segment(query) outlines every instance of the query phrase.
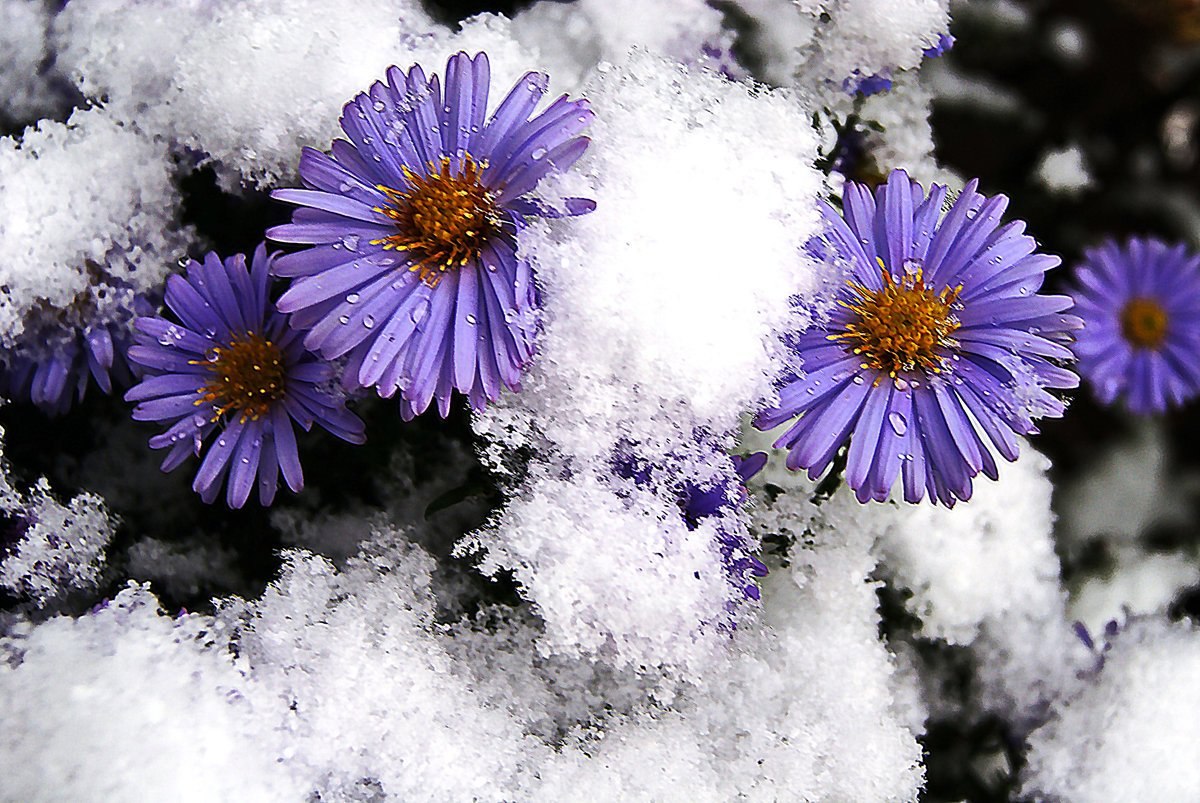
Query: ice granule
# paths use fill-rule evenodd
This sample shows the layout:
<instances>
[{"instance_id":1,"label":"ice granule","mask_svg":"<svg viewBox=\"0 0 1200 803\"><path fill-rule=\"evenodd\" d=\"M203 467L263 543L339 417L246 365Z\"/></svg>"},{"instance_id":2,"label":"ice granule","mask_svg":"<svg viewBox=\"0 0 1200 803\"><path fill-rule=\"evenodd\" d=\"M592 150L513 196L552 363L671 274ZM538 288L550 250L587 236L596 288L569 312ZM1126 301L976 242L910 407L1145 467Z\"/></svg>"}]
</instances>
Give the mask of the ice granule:
<instances>
[{"instance_id":1,"label":"ice granule","mask_svg":"<svg viewBox=\"0 0 1200 803\"><path fill-rule=\"evenodd\" d=\"M383 75L392 63L408 67L406 37L422 34L435 26L416 0L342 2L335 9L321 0L254 0L219 4L157 0L135 3L101 0L69 4L55 22L60 67L75 78L87 97L104 98L111 114L148 132L209 156L227 184L235 187L240 180L265 185L294 176L301 145L325 149L339 133L337 122L342 105Z\"/></svg>"},{"instance_id":2,"label":"ice granule","mask_svg":"<svg viewBox=\"0 0 1200 803\"><path fill-rule=\"evenodd\" d=\"M1078 145L1069 145L1064 147L1047 150L1035 169L1035 177L1051 192L1066 195L1077 195L1093 186L1093 181L1084 158L1083 152Z\"/></svg>"},{"instance_id":3,"label":"ice granule","mask_svg":"<svg viewBox=\"0 0 1200 803\"><path fill-rule=\"evenodd\" d=\"M27 325L46 324L50 318L67 328L82 328L98 322L107 323L129 314L132 293L157 289L191 240L191 230L178 222L179 198L173 182L173 167L164 146L113 120L105 109L77 110L66 123L43 122L16 138L0 138L0 282L7 290L0 298L0 345L11 346Z\"/></svg>"},{"instance_id":4,"label":"ice granule","mask_svg":"<svg viewBox=\"0 0 1200 803\"><path fill-rule=\"evenodd\" d=\"M1033 799L1069 800L1073 803L1163 800L1179 801L1200 799L1200 701L1200 638L1192 626L1151 618L1132 621L1114 640L1099 675L1076 696L1055 707L1053 719L1030 736L1022 792Z\"/></svg>"}]
</instances>

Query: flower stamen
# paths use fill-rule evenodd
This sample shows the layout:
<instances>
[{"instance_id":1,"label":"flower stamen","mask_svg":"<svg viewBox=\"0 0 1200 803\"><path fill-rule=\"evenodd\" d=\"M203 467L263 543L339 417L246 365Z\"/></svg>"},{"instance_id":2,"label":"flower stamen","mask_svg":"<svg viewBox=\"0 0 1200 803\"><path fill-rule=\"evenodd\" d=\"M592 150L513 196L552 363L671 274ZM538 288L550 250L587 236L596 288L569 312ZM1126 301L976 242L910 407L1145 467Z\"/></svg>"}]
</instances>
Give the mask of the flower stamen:
<instances>
[{"instance_id":1,"label":"flower stamen","mask_svg":"<svg viewBox=\"0 0 1200 803\"><path fill-rule=\"evenodd\" d=\"M484 245L497 234L502 224L496 201L480 179L486 164L478 162L468 154L464 154L461 167L454 173L449 157L442 157L439 165L430 162L428 174L420 175L403 166L403 174L411 186L405 191L378 184L376 188L387 196L390 205L374 208L396 224L397 233L370 242L374 245L382 245L385 250L413 252L415 258L409 270L419 272L421 280L431 287L436 285L444 273L464 266L479 257Z\"/></svg>"},{"instance_id":2,"label":"flower stamen","mask_svg":"<svg viewBox=\"0 0 1200 803\"><path fill-rule=\"evenodd\" d=\"M203 395L194 404L213 404L213 422L230 411L240 411L242 421L256 420L268 414L273 404L285 396L285 369L281 349L269 340L253 332L233 337L228 346L217 346L210 351L206 360L194 360L189 363L203 365L214 377L198 391Z\"/></svg>"},{"instance_id":3,"label":"flower stamen","mask_svg":"<svg viewBox=\"0 0 1200 803\"><path fill-rule=\"evenodd\" d=\"M828 339L844 341L862 360L862 367L876 370L894 378L900 373L918 370L937 374L942 371L943 350L958 345L949 337L961 326L952 311L963 286L947 287L936 293L925 284L921 268L896 280L887 269L881 266L882 288L876 290L852 281L849 285L858 298L840 303L855 315L843 332L828 335Z\"/></svg>"},{"instance_id":4,"label":"flower stamen","mask_svg":"<svg viewBox=\"0 0 1200 803\"><path fill-rule=\"evenodd\" d=\"M1129 343L1137 348L1156 349L1161 346L1166 336L1169 317L1167 312L1157 300L1146 297L1138 297L1130 300L1122 309L1120 318L1122 334Z\"/></svg>"}]
</instances>

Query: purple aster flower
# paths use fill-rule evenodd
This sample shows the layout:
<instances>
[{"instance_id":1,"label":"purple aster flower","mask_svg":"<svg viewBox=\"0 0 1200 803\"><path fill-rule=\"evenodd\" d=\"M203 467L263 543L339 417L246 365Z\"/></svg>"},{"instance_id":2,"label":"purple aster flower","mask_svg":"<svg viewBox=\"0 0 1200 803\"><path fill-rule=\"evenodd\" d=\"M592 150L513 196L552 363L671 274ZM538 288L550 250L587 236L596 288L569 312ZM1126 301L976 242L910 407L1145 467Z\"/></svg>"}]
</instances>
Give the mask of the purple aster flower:
<instances>
[{"instance_id":1,"label":"purple aster flower","mask_svg":"<svg viewBox=\"0 0 1200 803\"><path fill-rule=\"evenodd\" d=\"M272 197L300 206L290 223L269 230L271 239L314 246L278 259L274 274L296 279L279 301L280 310L294 313L290 325L305 331L305 345L329 359L350 355L342 384L348 388L375 386L384 398L399 394L405 419L422 413L436 397L441 415L447 416L453 389L465 393L476 410L498 397L502 387L519 390L520 370L532 358L537 302L530 264L517 255L516 235L529 215L579 214L594 209L594 202L569 198L556 210L528 196L542 178L554 170L565 170L582 155L590 141L579 135L594 117L586 101L560 98L530 120L530 115L548 88L545 74L527 73L487 118L490 67L486 55L458 53L447 62L444 96L437 75L427 78L420 67L387 70L387 83L378 82L345 106L340 124L350 141L335 140L329 155L305 148L299 168L306 189L277 190Z\"/></svg>"},{"instance_id":2,"label":"purple aster flower","mask_svg":"<svg viewBox=\"0 0 1200 803\"><path fill-rule=\"evenodd\" d=\"M138 403L132 414L136 420L169 422L168 429L148 441L153 449L169 448L162 470L173 471L192 454L199 456L205 439L217 435L202 461L192 486L207 503L214 501L227 474L227 503L235 509L244 505L257 478L259 501L265 506L273 502L280 472L293 492L304 486L293 423L308 431L314 422L340 438L356 444L365 441L362 420L344 408L344 399L330 388L335 372L308 349L271 302L269 272L279 255L268 256L264 245L257 247L248 270L243 254L222 261L215 253L187 266L187 277L171 276L164 301L180 322L175 323L160 317L140 317L135 323L137 344L129 348L129 359L145 368L145 378L125 395L126 400Z\"/></svg>"},{"instance_id":3,"label":"purple aster flower","mask_svg":"<svg viewBox=\"0 0 1200 803\"><path fill-rule=\"evenodd\" d=\"M740 588L748 599L758 600L761 593L751 577L765 577L768 572L767 566L751 553L744 529L734 524L719 522L721 518L735 513L749 498L744 484L766 465L767 453L757 452L744 457L735 455L730 458L737 478L736 483L732 477L704 486L688 481L683 482L677 493L677 502L688 529L695 530L703 520L718 519L717 530L723 565L731 581ZM633 480L636 485L644 486L652 482L653 466L637 459L629 452L624 452L613 462L617 476Z\"/></svg>"},{"instance_id":4,"label":"purple aster flower","mask_svg":"<svg viewBox=\"0 0 1200 803\"><path fill-rule=\"evenodd\" d=\"M1078 318L1063 313L1072 306L1069 297L1038 295L1046 271L1060 262L1056 257L1037 253L1020 220L999 226L1008 198L981 196L972 180L942 218L947 189L935 184L928 195L902 171L896 170L874 196L864 187L848 181L844 191L844 216L823 202L828 231L825 247L850 264L848 278L837 291L837 305L824 325L799 334L791 344L797 361L793 377L781 383L778 405L759 414L755 423L763 430L797 419L775 445L789 448L787 466L820 476L847 442L845 478L860 501L886 499L898 475L902 479L904 500L918 503L925 495L948 506L970 497L974 475L998 476L989 443L1008 461L1018 458L1017 434L1035 434L1037 416L1061 416L1065 404L1048 390L1076 387L1079 378L1054 362L1071 360L1070 331L1082 325Z\"/></svg>"},{"instance_id":5,"label":"purple aster flower","mask_svg":"<svg viewBox=\"0 0 1200 803\"><path fill-rule=\"evenodd\" d=\"M1172 247L1159 240L1134 238L1122 245L1110 242L1085 252L1085 259L1076 269L1073 297L1084 324L1076 346L1081 374L1087 378L1100 402L1109 405L1121 397L1129 410L1136 414L1161 413L1170 406L1182 404L1200 393L1200 257L1181 245Z\"/></svg>"},{"instance_id":6,"label":"purple aster flower","mask_svg":"<svg viewBox=\"0 0 1200 803\"><path fill-rule=\"evenodd\" d=\"M843 82L843 90L848 94L859 94L863 96L869 96L890 91L894 83L890 70L886 69L879 73L864 76L857 70Z\"/></svg>"},{"instance_id":7,"label":"purple aster flower","mask_svg":"<svg viewBox=\"0 0 1200 803\"><path fill-rule=\"evenodd\" d=\"M956 40L952 35L947 32L939 33L938 39L933 44L922 51L924 57L929 59L938 58L942 56L952 48Z\"/></svg>"},{"instance_id":8,"label":"purple aster flower","mask_svg":"<svg viewBox=\"0 0 1200 803\"><path fill-rule=\"evenodd\" d=\"M42 320L27 323L26 331L14 348L4 355L0 375L0 394L12 400L32 403L53 416L65 414L75 402L82 401L92 381L105 394L111 394L113 387L126 388L135 378L124 356L131 339L130 324L135 315L150 314L157 305L144 295L122 287L108 279L114 290L129 293L128 303L118 308L121 312L108 320L98 320L87 302L81 301L66 312L47 310Z\"/></svg>"}]
</instances>

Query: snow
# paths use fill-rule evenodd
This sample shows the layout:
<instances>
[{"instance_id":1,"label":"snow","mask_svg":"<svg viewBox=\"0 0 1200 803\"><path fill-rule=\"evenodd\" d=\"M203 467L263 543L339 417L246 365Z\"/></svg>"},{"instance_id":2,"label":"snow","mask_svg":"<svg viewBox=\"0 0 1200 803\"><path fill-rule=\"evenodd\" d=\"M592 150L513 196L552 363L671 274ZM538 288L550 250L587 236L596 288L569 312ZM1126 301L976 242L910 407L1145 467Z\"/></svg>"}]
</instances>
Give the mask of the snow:
<instances>
[{"instance_id":1,"label":"snow","mask_svg":"<svg viewBox=\"0 0 1200 803\"><path fill-rule=\"evenodd\" d=\"M434 27L417 0L341 2L335 10L321 0L254 0L216 5L196 0L126 3L118 0L70 3L54 22L59 69L73 77L88 98L102 99L112 116L155 136L166 137L181 149L197 151L213 162L229 187L244 182L265 186L284 178L293 179L301 146L325 149L339 132L337 121L342 105L383 75L388 66L405 59L410 37Z\"/></svg>"},{"instance_id":2,"label":"snow","mask_svg":"<svg viewBox=\"0 0 1200 803\"><path fill-rule=\"evenodd\" d=\"M1196 679L1200 670L1200 640L1192 626L1167 623L1154 617L1131 622L1114 640L1100 672L1079 694L1056 708L1054 719L1030 736L1029 762L1023 774L1023 792L1033 797L1076 801L1151 800L1189 800L1200 796L1200 727L1194 713L1200 702L1200 687Z\"/></svg>"},{"instance_id":3,"label":"snow","mask_svg":"<svg viewBox=\"0 0 1200 803\"><path fill-rule=\"evenodd\" d=\"M455 51L489 53L494 105L526 70L548 70L553 91L586 97L596 113L589 150L569 173L549 176L536 190L550 209L578 196L597 202L589 215L533 220L518 234L518 250L534 267L541 306L537 354L515 391L469 420L476 441L430 422L414 442L381 443L356 501L305 494L237 527L258 546L283 548L274 577L243 577L239 549L188 516L189 490L160 475L139 431L105 420L49 480L21 475L0 458L0 585L11 604L0 616L0 798L15 800L566 800L919 800L926 782L922 735L929 718L995 719L1030 748L1021 788L1033 799L1192 799L1200 796L1194 720L1200 652L1193 628L1161 620L1181 591L1200 583L1190 547L1151 552L1145 533L1189 521L1196 482L1174 472L1164 428L1143 425L1070 485L1052 488L1049 462L1031 446L956 508L856 502L845 487L829 490L793 471L747 419L771 399L785 347L779 336L819 321L842 271L805 251L821 229L815 199L837 193L840 181L813 166L833 120L859 114L874 164L954 186L962 182L938 163L928 116L934 98L1010 113L1023 101L922 52L949 28L948 0L614 0L530 3L511 19L484 13L452 29L434 22L418 0L331 4L310 0L0 3L0 119L31 126L0 140L0 339L9 348L43 329L127 320L135 293L156 291L185 254L205 249L182 219L180 178L209 163L227 191L249 193L294 183L301 147L329 148L342 105L395 64L438 72ZM1077 145L1048 149L1037 176L1052 191L1078 193L1091 181ZM1023 4L984 0L953 8L1019 33L1033 24ZM1113 557L1112 571L1077 575L1069 599L1058 562L1098 543ZM769 565L752 600L721 547L732 539ZM730 489L720 513L696 521L680 500L718 485ZM732 457L757 449L771 456L742 499ZM498 490L440 510L432 503L470 488L484 470ZM1051 34L1064 59L1087 53L1087 39L1063 26ZM1089 647L1071 625L1080 618L1095 638L1114 617L1123 627L1110 642ZM866 76L890 76L891 91L856 100L852 87ZM904 630L880 613L880 597L904 600ZM933 654L958 661L960 698ZM752 24L735 34L725 17L740 9Z\"/></svg>"},{"instance_id":4,"label":"snow","mask_svg":"<svg viewBox=\"0 0 1200 803\"><path fill-rule=\"evenodd\" d=\"M0 138L0 283L8 289L0 298L0 343L11 347L28 328L36 330L48 323L74 328L128 319L134 293L158 289L189 244L192 231L179 223L179 195L173 181L174 169L162 145L115 120L104 108L75 111L65 123L44 121L17 137Z\"/></svg>"}]
</instances>

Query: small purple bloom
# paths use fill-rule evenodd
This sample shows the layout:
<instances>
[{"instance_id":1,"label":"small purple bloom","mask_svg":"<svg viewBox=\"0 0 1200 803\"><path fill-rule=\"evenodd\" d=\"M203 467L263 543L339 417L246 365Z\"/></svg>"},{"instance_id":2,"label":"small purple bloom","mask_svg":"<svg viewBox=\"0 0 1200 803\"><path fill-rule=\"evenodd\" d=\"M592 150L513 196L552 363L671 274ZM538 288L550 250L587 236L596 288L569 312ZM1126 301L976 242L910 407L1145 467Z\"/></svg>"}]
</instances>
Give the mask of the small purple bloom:
<instances>
[{"instance_id":1,"label":"small purple bloom","mask_svg":"<svg viewBox=\"0 0 1200 803\"><path fill-rule=\"evenodd\" d=\"M751 553L744 529L733 523L719 521L724 517L735 513L749 498L744 484L765 467L768 457L766 453L757 452L744 457L735 455L730 458L737 477L736 483L731 478L704 486L685 481L677 492L677 502L687 527L693 531L706 519L717 520L717 532L723 565L730 579L748 599L758 600L761 593L751 577L764 578L768 572L767 566ZM632 480L641 487L653 481L653 467L626 453L615 459L614 466L617 475Z\"/></svg>"},{"instance_id":2,"label":"small purple bloom","mask_svg":"<svg viewBox=\"0 0 1200 803\"><path fill-rule=\"evenodd\" d=\"M938 37L934 44L928 47L923 50L923 56L928 59L939 58L951 49L956 41L954 37L947 32L942 32Z\"/></svg>"},{"instance_id":3,"label":"small purple bloom","mask_svg":"<svg viewBox=\"0 0 1200 803\"><path fill-rule=\"evenodd\" d=\"M795 419L775 446L789 448L788 468L805 469L814 480L829 467L838 451L849 441L845 479L860 501L886 499L898 475L902 479L904 500L915 503L928 496L948 506L971 497L973 477L981 472L996 479L998 470L987 442L1009 461L1018 458L1017 434L1035 434L1037 416L1060 416L1066 407L1050 390L1076 387L1079 378L1057 363L1071 360L1070 332L1082 324L1077 317L1064 314L1072 305L1069 297L1038 295L1046 271L1060 263L1057 257L1040 254L1019 220L1000 226L1008 198L980 196L971 180L943 218L947 189L935 184L928 195L899 169L874 194L853 181L844 185L844 215L822 202L828 247L849 264L849 276L837 293L837 305L826 322L799 335L791 343L796 362L779 390L779 404L758 414L755 426L768 430Z\"/></svg>"},{"instance_id":4,"label":"small purple bloom","mask_svg":"<svg viewBox=\"0 0 1200 803\"><path fill-rule=\"evenodd\" d=\"M849 94L859 94L865 96L869 96L889 91L893 86L893 81L890 70L886 69L879 73L863 76L857 71L843 82L843 90Z\"/></svg>"},{"instance_id":5,"label":"small purple bloom","mask_svg":"<svg viewBox=\"0 0 1200 803\"><path fill-rule=\"evenodd\" d=\"M179 320L178 324L160 317L140 317L135 323L137 343L129 349L129 359L144 368L145 378L125 395L126 400L138 403L132 414L135 420L168 422L168 429L148 441L152 449L169 448L162 470L173 471L191 455L200 456L204 441L216 434L202 461L192 487L208 503L214 502L227 476L227 505L237 509L245 503L257 478L259 500L265 507L274 500L280 472L290 489L297 492L304 486L293 424L309 430L314 422L351 444L365 441L362 420L345 409L344 399L330 387L335 371L307 349L271 302L269 272L279 255L268 256L264 245L257 247L248 270L243 254L222 261L214 252L188 265L186 278L174 275L168 280L165 302Z\"/></svg>"},{"instance_id":6,"label":"small purple bloom","mask_svg":"<svg viewBox=\"0 0 1200 803\"><path fill-rule=\"evenodd\" d=\"M1073 298L1084 323L1075 350L1079 358L1079 368L1101 403L1111 405L1120 398L1134 414L1160 413L1194 398L1200 391L1200 257L1182 245L1170 246L1160 240L1133 238L1123 244L1108 242L1085 253L1084 261L1076 268Z\"/></svg>"},{"instance_id":7,"label":"small purple bloom","mask_svg":"<svg viewBox=\"0 0 1200 803\"><path fill-rule=\"evenodd\" d=\"M134 315L151 313L155 306L145 295L130 292L130 308L115 319L74 326L57 319L31 324L18 344L3 357L4 363L0 370L0 394L15 401L30 402L52 416L66 414L74 403L82 401L90 384L94 382L104 394L110 394L114 387L123 388L133 383L134 375L124 355L131 339L130 324Z\"/></svg>"},{"instance_id":8,"label":"small purple bloom","mask_svg":"<svg viewBox=\"0 0 1200 803\"><path fill-rule=\"evenodd\" d=\"M350 355L342 383L347 389L374 386L384 398L400 394L401 413L406 419L422 413L436 397L442 417L448 414L453 389L466 394L475 410L498 397L502 388L519 389L520 370L533 356L537 300L530 263L517 255L516 235L528 216L564 216L592 211L593 201L566 198L559 210L528 195L547 174L569 168L585 151L590 140L579 135L594 117L586 101L560 98L529 119L547 89L547 76L528 72L487 117L490 75L487 55L458 53L447 61L444 96L437 75L427 78L420 67L387 70L387 83L378 82L345 106L340 124L350 141L335 140L329 154L305 148L298 168L306 188L277 190L272 197L300 206L291 223L270 229L269 238L313 247L280 257L272 271L295 280L279 301L280 310L293 313L291 325L303 331L306 346L329 359Z\"/></svg>"}]
</instances>

